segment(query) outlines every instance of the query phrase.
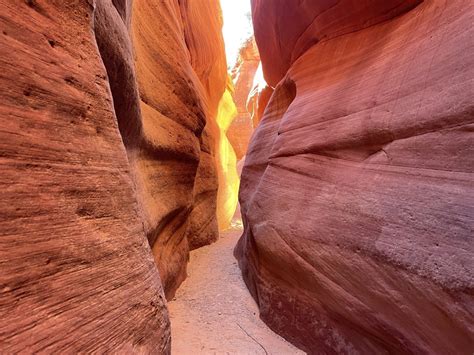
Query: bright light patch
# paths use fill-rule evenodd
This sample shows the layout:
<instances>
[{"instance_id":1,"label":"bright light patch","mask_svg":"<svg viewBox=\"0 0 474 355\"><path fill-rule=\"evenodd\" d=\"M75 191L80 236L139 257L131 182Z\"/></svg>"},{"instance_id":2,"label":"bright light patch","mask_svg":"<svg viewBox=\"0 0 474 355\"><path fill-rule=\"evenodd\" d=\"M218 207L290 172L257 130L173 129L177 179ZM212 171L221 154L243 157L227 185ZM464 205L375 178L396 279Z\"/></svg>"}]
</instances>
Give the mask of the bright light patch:
<instances>
[{"instance_id":1,"label":"bright light patch","mask_svg":"<svg viewBox=\"0 0 474 355\"><path fill-rule=\"evenodd\" d=\"M229 67L233 67L238 55L239 51L246 39L253 35L253 31L251 17L251 11L250 0L221 0L221 4L223 15L224 24L223 29L223 33L226 50L227 61Z\"/></svg>"}]
</instances>

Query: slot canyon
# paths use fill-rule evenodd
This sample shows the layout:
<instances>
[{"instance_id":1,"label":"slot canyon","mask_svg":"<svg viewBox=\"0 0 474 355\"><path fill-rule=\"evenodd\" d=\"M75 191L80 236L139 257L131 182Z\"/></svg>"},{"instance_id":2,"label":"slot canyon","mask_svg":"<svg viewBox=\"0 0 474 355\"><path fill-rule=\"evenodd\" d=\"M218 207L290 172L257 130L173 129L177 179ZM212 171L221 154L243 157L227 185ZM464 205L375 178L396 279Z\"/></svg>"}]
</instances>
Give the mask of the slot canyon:
<instances>
[{"instance_id":1,"label":"slot canyon","mask_svg":"<svg viewBox=\"0 0 474 355\"><path fill-rule=\"evenodd\" d=\"M0 0L0 354L60 353L175 354L474 354L474 0Z\"/></svg>"}]
</instances>

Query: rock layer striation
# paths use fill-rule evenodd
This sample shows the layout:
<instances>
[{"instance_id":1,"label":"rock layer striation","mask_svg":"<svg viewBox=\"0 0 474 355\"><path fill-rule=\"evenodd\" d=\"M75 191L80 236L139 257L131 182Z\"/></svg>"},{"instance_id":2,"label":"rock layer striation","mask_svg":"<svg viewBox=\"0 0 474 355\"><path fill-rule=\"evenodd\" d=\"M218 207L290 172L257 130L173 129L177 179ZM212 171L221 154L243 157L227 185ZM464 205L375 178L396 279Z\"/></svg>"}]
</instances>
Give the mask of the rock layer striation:
<instances>
[{"instance_id":1,"label":"rock layer striation","mask_svg":"<svg viewBox=\"0 0 474 355\"><path fill-rule=\"evenodd\" d=\"M185 277L189 250L215 241L218 236L217 210L218 180L222 163L219 148L224 139L217 124L218 110L227 85L226 61L221 31L222 20L218 1L180 0L149 1L143 0L20 1L0 0L1 97L0 108L0 186L2 190L0 202L0 350L7 352L77 352L170 353L170 336L165 297L170 298Z\"/></svg>"},{"instance_id":2,"label":"rock layer striation","mask_svg":"<svg viewBox=\"0 0 474 355\"><path fill-rule=\"evenodd\" d=\"M98 51L94 34L94 16L98 16L97 26L110 26L108 35L122 53L115 63L123 73L131 73L130 46L124 38L127 7L120 7L123 18L110 2L96 2L96 14L90 1L0 1L1 92L0 117L2 129L0 133L0 216L0 350L6 353L57 352L103 352L112 349L119 352L170 352L169 322L161 282L145 235L124 145L133 145L136 134L133 130L121 137L119 130L120 107L114 112L111 91L116 92L118 86L110 85ZM133 79L123 75L123 85L133 87ZM128 108L130 121L136 118L136 106ZM96 35L101 36L106 28L97 28Z\"/></svg>"},{"instance_id":3,"label":"rock layer striation","mask_svg":"<svg viewBox=\"0 0 474 355\"><path fill-rule=\"evenodd\" d=\"M128 149L130 161L136 176L139 203L143 211L146 233L159 269L167 297L171 297L186 275L186 266L190 249L208 244L218 238L216 210L218 183L217 163L219 159L217 148L220 138L216 122L218 106L226 87L226 61L221 31L220 8L217 0L208 2L204 5L197 1L169 1L155 2L136 0L133 4L131 27L135 56L136 73L142 116L138 149Z\"/></svg>"},{"instance_id":4,"label":"rock layer striation","mask_svg":"<svg viewBox=\"0 0 474 355\"><path fill-rule=\"evenodd\" d=\"M242 175L240 199L245 231L235 250L246 282L259 305L262 317L270 327L310 353L447 353L470 354L474 350L472 297L474 286L473 264L474 192L473 186L474 62L472 47L474 6L461 0L389 1L317 1L294 3L281 0L253 0L253 19L266 81L275 88L262 120L251 141Z\"/></svg>"}]
</instances>

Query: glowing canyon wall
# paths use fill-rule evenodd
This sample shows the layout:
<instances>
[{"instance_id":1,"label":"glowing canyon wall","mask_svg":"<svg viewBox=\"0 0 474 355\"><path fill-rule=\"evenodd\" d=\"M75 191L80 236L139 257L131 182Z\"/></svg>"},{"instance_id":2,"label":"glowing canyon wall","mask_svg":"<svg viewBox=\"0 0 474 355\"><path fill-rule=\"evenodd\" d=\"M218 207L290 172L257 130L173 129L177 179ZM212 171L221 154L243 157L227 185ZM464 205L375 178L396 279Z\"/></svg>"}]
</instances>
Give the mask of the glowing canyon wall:
<instances>
[{"instance_id":1,"label":"glowing canyon wall","mask_svg":"<svg viewBox=\"0 0 474 355\"><path fill-rule=\"evenodd\" d=\"M251 91L256 73L259 66L260 60L254 36L245 41L240 49L236 62L231 72L234 85L233 97L237 108L237 113L228 130L228 137L233 146L238 160L240 160L245 156L250 139L254 129L252 121L247 106L247 101L250 90Z\"/></svg>"},{"instance_id":2,"label":"glowing canyon wall","mask_svg":"<svg viewBox=\"0 0 474 355\"><path fill-rule=\"evenodd\" d=\"M472 177L474 170L473 130L474 116L474 58L472 51L474 4L463 0L318 1L252 0L253 20L265 78L275 89L249 146L242 176L240 199L245 231L235 251L247 284L260 308L261 316L270 327L310 353L411 353L470 354L474 351L473 314L474 264L473 260L474 196Z\"/></svg>"},{"instance_id":3,"label":"glowing canyon wall","mask_svg":"<svg viewBox=\"0 0 474 355\"><path fill-rule=\"evenodd\" d=\"M164 296L171 297L185 276L189 250L212 242L218 237L217 200L221 160L218 148L222 141L217 121L218 109L227 84L226 62L221 31L222 21L218 1L82 0L78 1L20 0L0 0L1 97L0 170L1 197L0 202L0 350L7 352L101 352L105 351L169 353L170 349L169 323Z\"/></svg>"},{"instance_id":4,"label":"glowing canyon wall","mask_svg":"<svg viewBox=\"0 0 474 355\"><path fill-rule=\"evenodd\" d=\"M219 153L218 168L219 187L217 199L218 203L217 210L217 215L219 230L224 230L230 227L232 218L234 215L238 202L238 193L240 180L237 171L237 159L234 148L227 136L228 129L238 113L236 105L233 98L233 86L230 76L227 80L226 89L219 103L217 121L219 139L217 149Z\"/></svg>"},{"instance_id":5,"label":"glowing canyon wall","mask_svg":"<svg viewBox=\"0 0 474 355\"><path fill-rule=\"evenodd\" d=\"M216 211L218 180L215 146L219 137L216 124L216 117L220 99L224 92L227 78L225 57L222 36L219 4L217 0L204 3L197 1L159 1L134 0L131 28L135 54L135 63L143 125L137 154L129 157L136 175L139 202L144 214L145 230L158 266L167 297L171 296L186 276L186 266L190 249L208 244L218 238Z\"/></svg>"}]
</instances>

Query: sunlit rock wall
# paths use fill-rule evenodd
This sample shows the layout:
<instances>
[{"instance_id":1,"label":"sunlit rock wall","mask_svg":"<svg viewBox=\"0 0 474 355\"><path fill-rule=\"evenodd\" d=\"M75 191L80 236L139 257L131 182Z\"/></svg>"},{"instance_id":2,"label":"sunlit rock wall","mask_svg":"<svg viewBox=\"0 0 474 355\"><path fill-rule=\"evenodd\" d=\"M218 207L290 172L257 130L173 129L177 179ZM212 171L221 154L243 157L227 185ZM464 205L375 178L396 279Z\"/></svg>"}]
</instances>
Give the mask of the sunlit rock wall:
<instances>
[{"instance_id":1,"label":"sunlit rock wall","mask_svg":"<svg viewBox=\"0 0 474 355\"><path fill-rule=\"evenodd\" d=\"M474 168L473 122L474 58L472 50L474 4L462 0L388 1L327 1L291 2L280 0L253 0L253 19L266 79L275 89L249 147L242 177L240 199L245 231L236 251L246 282L259 305L262 318L275 330L310 353L412 353L471 354L473 350L473 264L474 194L472 179Z\"/></svg>"},{"instance_id":2,"label":"sunlit rock wall","mask_svg":"<svg viewBox=\"0 0 474 355\"><path fill-rule=\"evenodd\" d=\"M123 142L130 148L137 143L137 127L131 130L126 122L117 122L117 117L127 111L131 123L139 117L133 98L135 88L133 75L131 49L127 31L129 3L115 1L117 8L109 1L28 1L0 0L0 35L0 87L0 237L0 352L7 354L18 353L90 353L119 352L167 353L171 350L167 310L159 276L145 235L134 188L133 178ZM109 82L96 42L96 38L106 60L122 73L121 82ZM130 93L130 100L119 103L114 111L113 102L124 93ZM126 132L121 138L118 125ZM110 88L118 95L113 97Z\"/></svg>"},{"instance_id":3,"label":"sunlit rock wall","mask_svg":"<svg viewBox=\"0 0 474 355\"><path fill-rule=\"evenodd\" d=\"M172 0L157 2L135 0L133 7L132 30L143 126L143 138L136 156L131 156L136 172L140 202L145 218L145 227L164 284L166 295L170 297L185 277L189 248L196 248L216 240L218 236L216 213L216 204L218 185L220 152L214 148L220 143L219 129L216 122L219 103L226 87L227 78L225 53L221 31L222 22L218 0L209 2Z\"/></svg>"},{"instance_id":4,"label":"sunlit rock wall","mask_svg":"<svg viewBox=\"0 0 474 355\"><path fill-rule=\"evenodd\" d=\"M235 151L237 159L240 160L246 153L250 138L254 128L252 123L251 116L247 108L247 99L253 85L255 75L260 62L258 51L254 38L252 37L243 43L242 47L239 52L239 55L231 73L234 87L233 97L237 108L237 114L227 131L227 136Z\"/></svg>"},{"instance_id":5,"label":"sunlit rock wall","mask_svg":"<svg viewBox=\"0 0 474 355\"><path fill-rule=\"evenodd\" d=\"M227 136L227 132L233 121L238 114L238 111L233 96L233 86L231 78L228 77L226 90L220 101L218 110L217 123L219 131L219 136L218 144L216 148L219 153L219 158L217 162L218 167L219 185L219 189L217 199L217 214L219 230L224 230L230 227L238 202L239 178L237 171L237 158L233 147Z\"/></svg>"},{"instance_id":6,"label":"sunlit rock wall","mask_svg":"<svg viewBox=\"0 0 474 355\"><path fill-rule=\"evenodd\" d=\"M217 146L220 142L220 133L216 121L220 101L225 91L227 78L227 65L225 55L224 43L221 33L221 29L223 25L220 10L219 2L215 0L203 2L197 0L191 1L180 1L185 29L185 40L190 52L191 64L201 83L204 95L207 113L205 128L200 140L201 146L201 155L194 187L194 203L187 232L187 237L190 249L194 249L208 244L218 239L217 207L223 204L217 204L217 191L225 186L219 187L219 163L222 158ZM225 185L226 181L221 179L221 185Z\"/></svg>"},{"instance_id":7,"label":"sunlit rock wall","mask_svg":"<svg viewBox=\"0 0 474 355\"><path fill-rule=\"evenodd\" d=\"M221 32L222 20L218 1L147 1L143 0L13 1L0 0L1 97L0 168L1 197L0 202L0 350L6 353L67 352L170 353L170 337L165 295L170 298L185 276L190 249L210 243L218 237L217 209L218 181L223 160L232 162L232 158L220 154L219 147L225 139L218 121L226 128L231 121L219 112L227 86L226 62Z\"/></svg>"},{"instance_id":8,"label":"sunlit rock wall","mask_svg":"<svg viewBox=\"0 0 474 355\"><path fill-rule=\"evenodd\" d=\"M263 117L264 111L273 93L273 88L268 85L265 80L263 75L263 71L261 61L256 71L252 85L247 98L246 105L247 111L250 115L251 120L253 128L257 127Z\"/></svg>"}]
</instances>

